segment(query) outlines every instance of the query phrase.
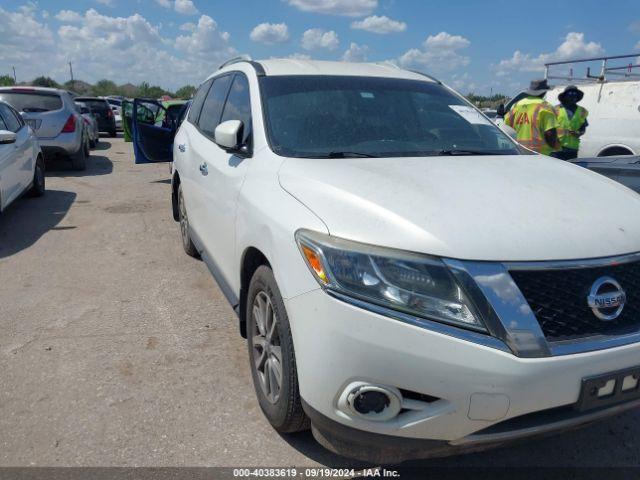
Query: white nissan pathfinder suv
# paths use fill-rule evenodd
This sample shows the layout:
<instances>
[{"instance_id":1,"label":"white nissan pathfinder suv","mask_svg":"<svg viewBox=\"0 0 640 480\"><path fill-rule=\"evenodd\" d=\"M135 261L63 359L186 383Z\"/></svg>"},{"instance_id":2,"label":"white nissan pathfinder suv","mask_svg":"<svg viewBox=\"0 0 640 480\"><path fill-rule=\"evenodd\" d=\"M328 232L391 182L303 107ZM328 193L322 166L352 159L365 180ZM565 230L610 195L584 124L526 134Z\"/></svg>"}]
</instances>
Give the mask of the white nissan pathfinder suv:
<instances>
[{"instance_id":1,"label":"white nissan pathfinder suv","mask_svg":"<svg viewBox=\"0 0 640 480\"><path fill-rule=\"evenodd\" d=\"M247 338L249 361L259 405L278 432L294 432L311 427L316 439L329 449L356 458L394 463L406 459L480 449L528 436L567 429L640 405L640 196L620 184L578 166L522 149L456 92L431 77L388 65L306 61L237 59L224 65L200 86L183 122L159 125L155 119L133 113L136 162L172 161L173 216L179 221L185 251L204 260L239 317L240 333ZM136 99L134 107L164 118L158 102Z\"/></svg>"}]
</instances>

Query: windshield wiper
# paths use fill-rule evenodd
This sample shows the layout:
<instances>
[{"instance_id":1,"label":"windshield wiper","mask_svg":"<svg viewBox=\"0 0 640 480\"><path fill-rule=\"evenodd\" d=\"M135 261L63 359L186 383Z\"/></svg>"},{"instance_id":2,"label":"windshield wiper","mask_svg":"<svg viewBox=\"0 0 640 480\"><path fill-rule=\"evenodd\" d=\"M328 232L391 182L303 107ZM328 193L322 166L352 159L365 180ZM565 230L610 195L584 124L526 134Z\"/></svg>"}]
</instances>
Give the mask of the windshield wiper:
<instances>
[{"instance_id":1,"label":"windshield wiper","mask_svg":"<svg viewBox=\"0 0 640 480\"><path fill-rule=\"evenodd\" d=\"M22 111L28 113L46 112L49 111L45 108L31 107L27 107L22 110Z\"/></svg>"},{"instance_id":2,"label":"windshield wiper","mask_svg":"<svg viewBox=\"0 0 640 480\"><path fill-rule=\"evenodd\" d=\"M359 157L366 158L378 158L376 155L359 152L343 151L332 151L327 154L327 158L361 158Z\"/></svg>"},{"instance_id":3,"label":"windshield wiper","mask_svg":"<svg viewBox=\"0 0 640 480\"><path fill-rule=\"evenodd\" d=\"M359 152L343 151L333 151L328 153L308 154L295 157L298 158L315 158L319 159L326 158L380 158L376 155Z\"/></svg>"},{"instance_id":4,"label":"windshield wiper","mask_svg":"<svg viewBox=\"0 0 640 480\"><path fill-rule=\"evenodd\" d=\"M508 153L496 151L488 151L468 149L445 149L435 152L435 155L440 156L450 156L479 155L508 155L513 153Z\"/></svg>"}]
</instances>

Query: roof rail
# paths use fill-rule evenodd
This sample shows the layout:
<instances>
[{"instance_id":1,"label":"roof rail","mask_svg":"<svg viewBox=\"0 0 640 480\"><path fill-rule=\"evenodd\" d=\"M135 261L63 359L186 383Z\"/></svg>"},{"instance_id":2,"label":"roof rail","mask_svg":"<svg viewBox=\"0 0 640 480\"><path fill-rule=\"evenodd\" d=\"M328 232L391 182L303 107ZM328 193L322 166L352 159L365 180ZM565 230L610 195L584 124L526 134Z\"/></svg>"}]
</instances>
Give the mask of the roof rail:
<instances>
[{"instance_id":1,"label":"roof rail","mask_svg":"<svg viewBox=\"0 0 640 480\"><path fill-rule=\"evenodd\" d=\"M251 56L245 54L233 58L221 64L218 68L218 70L219 70L229 65L242 62L252 62L252 60Z\"/></svg>"},{"instance_id":2,"label":"roof rail","mask_svg":"<svg viewBox=\"0 0 640 480\"><path fill-rule=\"evenodd\" d=\"M640 68L640 63L635 64L632 62L627 65L612 67L607 66L609 61L614 60L637 58L640 59L640 53L632 54L596 57L550 62L544 64L545 68L545 79L577 80L573 75L573 69L571 69L571 74L567 77L549 76L549 67L563 65L569 65L577 63L595 62L602 61L599 75L592 75L590 66L587 69L584 80L606 81L607 74L612 75L617 75L627 77L638 77L639 73L633 73L632 70L636 68Z\"/></svg>"}]
</instances>

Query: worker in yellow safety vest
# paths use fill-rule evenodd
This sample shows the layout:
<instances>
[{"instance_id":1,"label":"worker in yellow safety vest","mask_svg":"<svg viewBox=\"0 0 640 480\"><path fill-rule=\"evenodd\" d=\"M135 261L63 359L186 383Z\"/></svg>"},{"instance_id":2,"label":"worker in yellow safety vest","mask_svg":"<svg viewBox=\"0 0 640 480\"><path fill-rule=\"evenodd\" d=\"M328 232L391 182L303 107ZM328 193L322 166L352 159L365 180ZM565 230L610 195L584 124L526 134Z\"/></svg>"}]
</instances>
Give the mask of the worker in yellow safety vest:
<instances>
[{"instance_id":1,"label":"worker in yellow safety vest","mask_svg":"<svg viewBox=\"0 0 640 480\"><path fill-rule=\"evenodd\" d=\"M531 82L530 89L526 91L527 96L514 104L505 116L505 123L517 132L516 140L522 145L543 155L549 155L560 149L557 134L557 123L554 107L542 98L549 88L546 80L536 80Z\"/></svg>"},{"instance_id":2,"label":"worker in yellow safety vest","mask_svg":"<svg viewBox=\"0 0 640 480\"><path fill-rule=\"evenodd\" d=\"M558 99L561 103L555 107L558 126L558 135L562 150L553 155L564 160L569 160L577 158L580 144L580 138L585 132L588 125L587 119L588 111L583 107L576 104L583 98L584 93L575 86L571 85L566 87L564 91L558 95Z\"/></svg>"}]
</instances>

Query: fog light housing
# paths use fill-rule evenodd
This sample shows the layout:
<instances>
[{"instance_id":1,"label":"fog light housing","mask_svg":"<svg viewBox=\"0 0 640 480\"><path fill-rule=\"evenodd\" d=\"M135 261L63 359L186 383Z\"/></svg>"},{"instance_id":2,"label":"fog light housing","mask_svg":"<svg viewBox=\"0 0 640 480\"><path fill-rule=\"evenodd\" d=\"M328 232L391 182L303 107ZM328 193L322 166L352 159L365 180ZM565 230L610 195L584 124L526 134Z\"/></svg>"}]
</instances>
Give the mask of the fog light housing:
<instances>
[{"instance_id":1,"label":"fog light housing","mask_svg":"<svg viewBox=\"0 0 640 480\"><path fill-rule=\"evenodd\" d=\"M358 394L353 401L353 407L358 413L363 414L375 413L379 414L390 405L390 399L387 394L379 391L365 391L365 392Z\"/></svg>"},{"instance_id":2,"label":"fog light housing","mask_svg":"<svg viewBox=\"0 0 640 480\"><path fill-rule=\"evenodd\" d=\"M397 389L363 382L358 382L349 386L342 397L346 404L347 410L353 416L368 420L377 421L384 421L389 420L397 416L401 410L402 406L402 396Z\"/></svg>"}]
</instances>

